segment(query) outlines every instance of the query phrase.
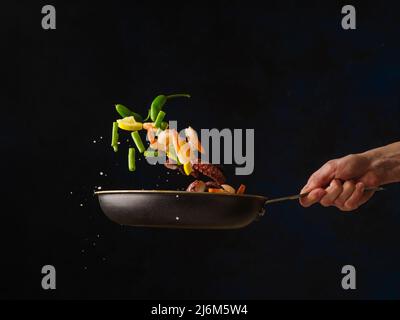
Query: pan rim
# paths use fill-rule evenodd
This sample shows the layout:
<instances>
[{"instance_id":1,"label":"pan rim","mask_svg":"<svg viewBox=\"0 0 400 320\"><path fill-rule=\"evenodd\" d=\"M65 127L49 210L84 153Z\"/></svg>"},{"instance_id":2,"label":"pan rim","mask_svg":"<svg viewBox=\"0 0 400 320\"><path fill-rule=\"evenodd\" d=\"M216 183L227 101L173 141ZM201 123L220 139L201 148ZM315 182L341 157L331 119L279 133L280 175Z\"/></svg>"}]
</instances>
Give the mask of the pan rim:
<instances>
[{"instance_id":1,"label":"pan rim","mask_svg":"<svg viewBox=\"0 0 400 320\"><path fill-rule=\"evenodd\" d=\"M162 194L176 194L174 195L181 194L199 195L218 196L223 196L238 197L255 198L259 198L260 200L264 200L264 201L268 199L267 197L259 195L245 194L218 193L200 192L195 192L167 190L133 190L124 189L120 190L107 190L95 191L94 193L95 195L110 194L134 194L139 193Z\"/></svg>"}]
</instances>

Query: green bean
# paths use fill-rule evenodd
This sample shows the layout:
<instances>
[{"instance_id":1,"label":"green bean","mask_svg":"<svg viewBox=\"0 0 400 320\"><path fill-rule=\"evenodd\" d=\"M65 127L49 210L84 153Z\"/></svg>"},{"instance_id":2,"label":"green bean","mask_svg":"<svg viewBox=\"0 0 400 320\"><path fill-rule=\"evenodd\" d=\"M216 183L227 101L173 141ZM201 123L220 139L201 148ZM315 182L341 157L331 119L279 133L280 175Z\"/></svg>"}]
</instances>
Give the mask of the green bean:
<instances>
[{"instance_id":1,"label":"green bean","mask_svg":"<svg viewBox=\"0 0 400 320\"><path fill-rule=\"evenodd\" d=\"M135 149L133 148L129 148L128 157L128 165L129 171L134 171L136 170L135 159Z\"/></svg>"},{"instance_id":2,"label":"green bean","mask_svg":"<svg viewBox=\"0 0 400 320\"><path fill-rule=\"evenodd\" d=\"M155 125L156 128L161 128L161 124L166 114L165 112L161 110L158 114L154 125Z\"/></svg>"},{"instance_id":3,"label":"green bean","mask_svg":"<svg viewBox=\"0 0 400 320\"><path fill-rule=\"evenodd\" d=\"M112 135L112 140L111 145L113 148L115 153L116 152L118 151L118 141L119 137L118 130L118 124L117 122L113 122Z\"/></svg>"},{"instance_id":4,"label":"green bean","mask_svg":"<svg viewBox=\"0 0 400 320\"><path fill-rule=\"evenodd\" d=\"M144 156L147 157L156 157L158 156L158 152L154 150L148 150L144 152Z\"/></svg>"},{"instance_id":5,"label":"green bean","mask_svg":"<svg viewBox=\"0 0 400 320\"><path fill-rule=\"evenodd\" d=\"M128 108L121 104L116 104L115 106L116 110L121 116L123 118L127 117L132 116L134 117L135 121L140 122L144 121L143 120L142 116L132 111Z\"/></svg>"},{"instance_id":6,"label":"green bean","mask_svg":"<svg viewBox=\"0 0 400 320\"><path fill-rule=\"evenodd\" d=\"M145 151L145 147L144 146L141 138L138 131L133 131L135 132L131 132L131 135L134 141L136 146L140 153L143 153Z\"/></svg>"},{"instance_id":7,"label":"green bean","mask_svg":"<svg viewBox=\"0 0 400 320\"><path fill-rule=\"evenodd\" d=\"M174 94L172 95L167 95L169 96L162 95L158 95L153 101L150 108L150 117L153 122L156 120L158 114L162 109L168 99L170 99L180 97L185 97L189 98L192 97L188 94Z\"/></svg>"},{"instance_id":8,"label":"green bean","mask_svg":"<svg viewBox=\"0 0 400 320\"><path fill-rule=\"evenodd\" d=\"M168 122L163 121L160 126L161 129L164 130L168 127Z\"/></svg>"}]
</instances>

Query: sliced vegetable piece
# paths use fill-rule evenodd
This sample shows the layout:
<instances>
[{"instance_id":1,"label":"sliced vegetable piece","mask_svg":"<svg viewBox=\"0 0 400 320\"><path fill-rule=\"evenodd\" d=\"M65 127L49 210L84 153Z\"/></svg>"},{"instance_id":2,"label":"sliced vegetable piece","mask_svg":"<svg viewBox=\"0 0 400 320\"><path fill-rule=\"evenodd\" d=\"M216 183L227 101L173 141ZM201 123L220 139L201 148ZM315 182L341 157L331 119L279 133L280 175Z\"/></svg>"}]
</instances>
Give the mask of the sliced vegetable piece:
<instances>
[{"instance_id":1,"label":"sliced vegetable piece","mask_svg":"<svg viewBox=\"0 0 400 320\"><path fill-rule=\"evenodd\" d=\"M118 141L119 137L118 130L118 124L117 122L113 122L112 135L112 140L111 145L113 148L115 153L116 152L118 151Z\"/></svg>"},{"instance_id":2,"label":"sliced vegetable piece","mask_svg":"<svg viewBox=\"0 0 400 320\"><path fill-rule=\"evenodd\" d=\"M156 128L161 128L161 124L166 114L164 111L160 111L158 114L154 124Z\"/></svg>"},{"instance_id":3,"label":"sliced vegetable piece","mask_svg":"<svg viewBox=\"0 0 400 320\"><path fill-rule=\"evenodd\" d=\"M225 193L227 192L223 189L213 188L208 188L208 192L213 193Z\"/></svg>"},{"instance_id":4,"label":"sliced vegetable piece","mask_svg":"<svg viewBox=\"0 0 400 320\"><path fill-rule=\"evenodd\" d=\"M116 110L121 116L123 118L133 116L135 120L135 121L142 122L143 120L142 116L139 114L132 111L128 108L125 106L121 104L116 104L115 106Z\"/></svg>"},{"instance_id":5,"label":"sliced vegetable piece","mask_svg":"<svg viewBox=\"0 0 400 320\"><path fill-rule=\"evenodd\" d=\"M122 119L117 120L118 126L120 128L127 131L137 131L142 129L143 128L143 124L140 122L136 122L133 116L129 116Z\"/></svg>"},{"instance_id":6,"label":"sliced vegetable piece","mask_svg":"<svg viewBox=\"0 0 400 320\"><path fill-rule=\"evenodd\" d=\"M168 128L168 122L163 121L160 126L161 129L164 130Z\"/></svg>"},{"instance_id":7,"label":"sliced vegetable piece","mask_svg":"<svg viewBox=\"0 0 400 320\"><path fill-rule=\"evenodd\" d=\"M148 150L143 153L145 157L156 157L158 156L158 152L154 150Z\"/></svg>"},{"instance_id":8,"label":"sliced vegetable piece","mask_svg":"<svg viewBox=\"0 0 400 320\"><path fill-rule=\"evenodd\" d=\"M128 155L128 165L129 171L134 171L136 170L135 157L135 149L133 148L129 148Z\"/></svg>"},{"instance_id":9,"label":"sliced vegetable piece","mask_svg":"<svg viewBox=\"0 0 400 320\"><path fill-rule=\"evenodd\" d=\"M138 131L135 131L131 133L131 135L134 141L136 146L140 153L143 153L145 151L145 147L144 146L141 138Z\"/></svg>"},{"instance_id":10,"label":"sliced vegetable piece","mask_svg":"<svg viewBox=\"0 0 400 320\"><path fill-rule=\"evenodd\" d=\"M245 185L241 184L237 190L237 194L244 194L246 187Z\"/></svg>"},{"instance_id":11,"label":"sliced vegetable piece","mask_svg":"<svg viewBox=\"0 0 400 320\"><path fill-rule=\"evenodd\" d=\"M193 170L192 166L190 162L188 162L183 165L183 166L185 174L189 176Z\"/></svg>"}]
</instances>

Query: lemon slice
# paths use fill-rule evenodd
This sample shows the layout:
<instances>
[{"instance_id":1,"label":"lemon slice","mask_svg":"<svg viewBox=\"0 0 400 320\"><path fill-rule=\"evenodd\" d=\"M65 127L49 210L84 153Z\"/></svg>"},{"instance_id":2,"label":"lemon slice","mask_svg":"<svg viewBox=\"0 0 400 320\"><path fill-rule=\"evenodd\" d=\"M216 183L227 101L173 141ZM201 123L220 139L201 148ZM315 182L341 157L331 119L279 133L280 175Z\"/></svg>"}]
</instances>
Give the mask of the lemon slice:
<instances>
[{"instance_id":1,"label":"lemon slice","mask_svg":"<svg viewBox=\"0 0 400 320\"><path fill-rule=\"evenodd\" d=\"M142 129L143 128L143 124L140 122L136 122L133 116L129 116L122 119L117 120L118 126L121 129L128 131L137 131Z\"/></svg>"},{"instance_id":2,"label":"lemon slice","mask_svg":"<svg viewBox=\"0 0 400 320\"><path fill-rule=\"evenodd\" d=\"M193 169L191 163L189 162L183 165L185 174L188 175L190 175Z\"/></svg>"}]
</instances>

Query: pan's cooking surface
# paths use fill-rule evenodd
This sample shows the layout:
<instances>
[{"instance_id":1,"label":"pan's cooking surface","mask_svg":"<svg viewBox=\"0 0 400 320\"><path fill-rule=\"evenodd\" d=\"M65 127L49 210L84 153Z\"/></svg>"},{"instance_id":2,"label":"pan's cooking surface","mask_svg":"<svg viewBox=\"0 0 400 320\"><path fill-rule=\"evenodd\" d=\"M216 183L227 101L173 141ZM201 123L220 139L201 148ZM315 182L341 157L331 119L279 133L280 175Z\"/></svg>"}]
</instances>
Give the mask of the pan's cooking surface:
<instances>
[{"instance_id":1,"label":"pan's cooking surface","mask_svg":"<svg viewBox=\"0 0 400 320\"><path fill-rule=\"evenodd\" d=\"M110 190L108 191L100 191L95 193L99 198L100 205L105 214L112 220L117 223L125 225L138 226L181 228L229 229L243 227L250 223L262 212L266 198L261 196L251 195L240 195L216 193L200 193L181 191L135 190Z\"/></svg>"}]
</instances>

